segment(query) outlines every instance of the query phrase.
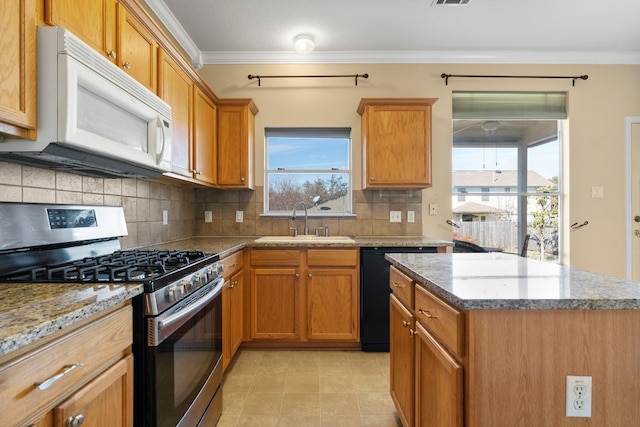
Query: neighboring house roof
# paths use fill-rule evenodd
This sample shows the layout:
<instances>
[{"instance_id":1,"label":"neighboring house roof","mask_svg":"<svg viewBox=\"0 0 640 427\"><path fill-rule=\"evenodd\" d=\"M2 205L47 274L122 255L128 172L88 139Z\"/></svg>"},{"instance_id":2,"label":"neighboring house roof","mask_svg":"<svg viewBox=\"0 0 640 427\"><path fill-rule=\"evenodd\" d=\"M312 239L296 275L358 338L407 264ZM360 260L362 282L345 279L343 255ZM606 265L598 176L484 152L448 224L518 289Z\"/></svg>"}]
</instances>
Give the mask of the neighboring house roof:
<instances>
[{"instance_id":1,"label":"neighboring house roof","mask_svg":"<svg viewBox=\"0 0 640 427\"><path fill-rule=\"evenodd\" d=\"M501 213L500 209L490 206L479 203L473 202L467 202L455 208L451 211L455 214L478 214L497 213Z\"/></svg>"},{"instance_id":2,"label":"neighboring house roof","mask_svg":"<svg viewBox=\"0 0 640 427\"><path fill-rule=\"evenodd\" d=\"M452 181L454 187L517 187L517 171L513 170L453 170ZM554 185L551 181L545 178L535 171L530 170L527 174L527 187L540 187Z\"/></svg>"}]
</instances>

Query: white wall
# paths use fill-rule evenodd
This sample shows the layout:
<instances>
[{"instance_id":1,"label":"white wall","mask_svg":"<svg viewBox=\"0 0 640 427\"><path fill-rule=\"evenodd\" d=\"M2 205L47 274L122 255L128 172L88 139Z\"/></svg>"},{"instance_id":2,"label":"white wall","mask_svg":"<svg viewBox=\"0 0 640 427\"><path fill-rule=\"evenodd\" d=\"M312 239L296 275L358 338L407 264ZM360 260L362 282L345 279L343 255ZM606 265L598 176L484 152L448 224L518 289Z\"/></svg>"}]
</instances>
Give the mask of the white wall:
<instances>
[{"instance_id":1,"label":"white wall","mask_svg":"<svg viewBox=\"0 0 640 427\"><path fill-rule=\"evenodd\" d=\"M626 116L640 115L640 65L477 65L455 64L320 64L316 65L208 65L199 71L220 98L253 98L260 110L256 120L256 185L262 185L264 162L264 128L271 126L352 126L354 144L353 163L356 189L360 184L361 169L360 140L360 119L356 109L361 98L392 97L439 97L433 109L433 187L423 191L423 206L438 203L438 215L430 216L423 211L423 234L430 237L451 239L451 229L445 222L451 215L451 91L456 90L537 90L567 91L569 95L569 129L571 138L568 144L565 178L568 182L564 216L570 223L588 220L590 225L565 235L566 262L575 267L617 276L624 277L625 221L624 120ZM521 79L479 79L451 78L447 87L441 77L441 73L500 75L590 75L587 81L578 80L573 88L570 80ZM247 75L357 74L369 73L369 80L360 79L357 88L352 79L281 79L263 80L260 88L255 80L248 80ZM591 186L604 186L605 198L591 199Z\"/></svg>"}]
</instances>

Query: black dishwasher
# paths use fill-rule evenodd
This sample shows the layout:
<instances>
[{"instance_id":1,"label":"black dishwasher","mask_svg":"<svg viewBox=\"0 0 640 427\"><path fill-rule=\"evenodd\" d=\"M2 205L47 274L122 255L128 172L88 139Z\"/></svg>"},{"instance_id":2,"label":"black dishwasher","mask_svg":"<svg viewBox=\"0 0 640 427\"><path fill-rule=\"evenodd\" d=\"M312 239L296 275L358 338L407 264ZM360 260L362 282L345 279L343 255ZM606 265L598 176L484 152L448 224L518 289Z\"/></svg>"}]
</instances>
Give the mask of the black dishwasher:
<instances>
[{"instance_id":1,"label":"black dishwasher","mask_svg":"<svg viewBox=\"0 0 640 427\"><path fill-rule=\"evenodd\" d=\"M389 275L390 263L384 257L386 253L437 253L437 247L361 247L360 265L360 335L362 351L375 352L389 352L389 324L390 320L389 303L390 288L389 283Z\"/></svg>"}]
</instances>

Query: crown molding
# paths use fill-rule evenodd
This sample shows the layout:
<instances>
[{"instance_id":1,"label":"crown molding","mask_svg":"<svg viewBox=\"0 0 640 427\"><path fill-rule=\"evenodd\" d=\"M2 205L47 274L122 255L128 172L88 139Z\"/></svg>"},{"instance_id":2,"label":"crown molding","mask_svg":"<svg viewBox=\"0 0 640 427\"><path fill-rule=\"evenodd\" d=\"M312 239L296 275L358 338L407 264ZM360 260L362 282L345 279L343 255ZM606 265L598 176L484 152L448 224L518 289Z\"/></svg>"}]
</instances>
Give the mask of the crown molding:
<instances>
[{"instance_id":1,"label":"crown molding","mask_svg":"<svg viewBox=\"0 0 640 427\"><path fill-rule=\"evenodd\" d=\"M185 51L191 60L192 65L197 69L201 68L203 64L202 59L202 55L199 49L167 6L163 0L143 0L164 26L165 26L167 30L176 40Z\"/></svg>"},{"instance_id":2,"label":"crown molding","mask_svg":"<svg viewBox=\"0 0 640 427\"><path fill-rule=\"evenodd\" d=\"M364 63L443 63L454 64L458 63L475 64L640 64L640 51L605 52L601 51L553 51L549 52L537 51L355 51L327 52L317 51L307 55L299 55L294 52L278 51L246 51L242 52L202 52L202 60L204 64L297 64Z\"/></svg>"}]
</instances>

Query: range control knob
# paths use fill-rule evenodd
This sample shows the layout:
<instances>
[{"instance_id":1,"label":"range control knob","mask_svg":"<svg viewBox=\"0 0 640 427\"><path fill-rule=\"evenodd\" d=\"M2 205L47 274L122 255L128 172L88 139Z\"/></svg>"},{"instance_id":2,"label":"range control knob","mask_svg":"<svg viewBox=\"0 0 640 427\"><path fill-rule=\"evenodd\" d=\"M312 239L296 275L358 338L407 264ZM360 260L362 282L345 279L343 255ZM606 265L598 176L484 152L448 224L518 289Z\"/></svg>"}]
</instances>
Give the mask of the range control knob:
<instances>
[{"instance_id":1,"label":"range control knob","mask_svg":"<svg viewBox=\"0 0 640 427\"><path fill-rule=\"evenodd\" d=\"M206 284L207 282L207 273L205 272L198 272L193 276L192 281L192 282L194 289L196 289Z\"/></svg>"},{"instance_id":2,"label":"range control knob","mask_svg":"<svg viewBox=\"0 0 640 427\"><path fill-rule=\"evenodd\" d=\"M168 287L167 290L167 299L172 302L177 301L183 298L185 294L185 281L181 281L180 284L175 285L175 284Z\"/></svg>"}]
</instances>

